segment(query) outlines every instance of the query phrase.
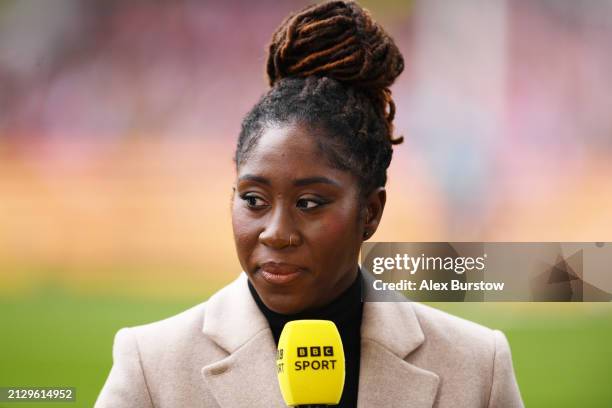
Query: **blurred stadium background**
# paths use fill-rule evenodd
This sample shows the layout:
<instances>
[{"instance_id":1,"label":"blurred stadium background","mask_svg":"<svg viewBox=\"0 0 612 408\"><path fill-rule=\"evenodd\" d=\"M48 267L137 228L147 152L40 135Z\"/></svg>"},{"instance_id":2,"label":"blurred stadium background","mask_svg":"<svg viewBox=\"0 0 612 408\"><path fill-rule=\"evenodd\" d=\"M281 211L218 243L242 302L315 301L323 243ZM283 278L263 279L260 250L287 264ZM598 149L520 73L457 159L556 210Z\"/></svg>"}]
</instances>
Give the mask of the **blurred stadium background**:
<instances>
[{"instance_id":1,"label":"blurred stadium background","mask_svg":"<svg viewBox=\"0 0 612 408\"><path fill-rule=\"evenodd\" d=\"M266 44L273 30L287 13L308 4L301 1L238 1L0 0L0 386L76 386L78 403L64 406L91 406L111 366L112 338L119 328L161 319L202 301L238 274L230 223L229 202L234 173L231 159L242 116L267 88L263 73ZM612 1L533 0L441 1L362 1L393 36L407 59L406 70L393 89L398 109L396 129L407 141L396 148L389 174L387 209L375 241L612 241ZM441 304L436 306L504 331L510 340L518 379L527 407L612 407L612 309L609 304L528 304Z\"/></svg>"}]
</instances>

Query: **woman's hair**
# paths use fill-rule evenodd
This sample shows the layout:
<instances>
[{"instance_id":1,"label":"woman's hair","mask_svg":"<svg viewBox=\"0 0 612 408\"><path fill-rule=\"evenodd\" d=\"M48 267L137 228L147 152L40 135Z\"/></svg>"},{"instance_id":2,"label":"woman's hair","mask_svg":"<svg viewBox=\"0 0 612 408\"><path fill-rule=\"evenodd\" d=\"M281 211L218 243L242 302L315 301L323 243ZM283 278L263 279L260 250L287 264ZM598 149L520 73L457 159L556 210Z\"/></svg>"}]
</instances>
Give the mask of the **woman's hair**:
<instances>
[{"instance_id":1,"label":"woman's hair","mask_svg":"<svg viewBox=\"0 0 612 408\"><path fill-rule=\"evenodd\" d=\"M374 188L386 185L386 171L392 158L392 145L401 143L404 138L393 139L393 122L395 107L389 88L404 68L403 57L390 36L371 17L368 11L351 1L332 1L308 7L286 18L273 35L269 48L266 68L271 89L265 94L244 118L234 159L237 169L246 160L266 127L285 124L300 124L317 134L316 142L331 166L351 172L358 178L361 194L367 194Z\"/></svg>"}]
</instances>

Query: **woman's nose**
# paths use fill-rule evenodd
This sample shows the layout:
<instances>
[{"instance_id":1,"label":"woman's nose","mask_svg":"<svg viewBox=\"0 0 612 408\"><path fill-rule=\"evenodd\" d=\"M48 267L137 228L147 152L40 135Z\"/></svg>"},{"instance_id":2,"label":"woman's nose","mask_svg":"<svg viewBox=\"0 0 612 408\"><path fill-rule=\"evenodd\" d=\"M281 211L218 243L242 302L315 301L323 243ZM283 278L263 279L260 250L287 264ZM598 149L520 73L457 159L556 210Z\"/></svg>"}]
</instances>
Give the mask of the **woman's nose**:
<instances>
[{"instance_id":1,"label":"woman's nose","mask_svg":"<svg viewBox=\"0 0 612 408\"><path fill-rule=\"evenodd\" d=\"M259 235L259 239L261 243L267 246L278 249L290 246L298 246L301 242L301 236L296 227L292 216L289 210L285 209L278 205L273 211L269 220L264 229Z\"/></svg>"}]
</instances>

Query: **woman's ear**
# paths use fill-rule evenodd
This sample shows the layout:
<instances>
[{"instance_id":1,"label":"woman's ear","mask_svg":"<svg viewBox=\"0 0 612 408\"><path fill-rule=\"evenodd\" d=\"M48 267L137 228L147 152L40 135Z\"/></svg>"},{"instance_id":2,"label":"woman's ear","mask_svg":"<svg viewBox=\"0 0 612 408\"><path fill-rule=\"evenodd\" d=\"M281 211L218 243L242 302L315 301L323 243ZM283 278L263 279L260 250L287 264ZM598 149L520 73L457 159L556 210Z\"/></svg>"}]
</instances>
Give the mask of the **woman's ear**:
<instances>
[{"instance_id":1,"label":"woman's ear","mask_svg":"<svg viewBox=\"0 0 612 408\"><path fill-rule=\"evenodd\" d=\"M371 237L377 229L383 214L386 201L386 191L384 187L379 187L375 189L366 197L365 206L364 234L363 236L365 240Z\"/></svg>"}]
</instances>

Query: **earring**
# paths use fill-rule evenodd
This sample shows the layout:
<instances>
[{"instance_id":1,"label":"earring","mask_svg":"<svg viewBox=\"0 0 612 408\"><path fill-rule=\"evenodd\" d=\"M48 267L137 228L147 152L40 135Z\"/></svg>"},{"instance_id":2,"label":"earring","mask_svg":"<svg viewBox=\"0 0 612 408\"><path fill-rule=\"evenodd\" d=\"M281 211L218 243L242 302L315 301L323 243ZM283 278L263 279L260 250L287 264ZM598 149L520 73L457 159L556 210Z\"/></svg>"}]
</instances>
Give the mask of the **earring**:
<instances>
[{"instance_id":1,"label":"earring","mask_svg":"<svg viewBox=\"0 0 612 408\"><path fill-rule=\"evenodd\" d=\"M292 241L292 234L291 234L289 239L290 243L289 241L289 246L293 246Z\"/></svg>"},{"instance_id":2,"label":"earring","mask_svg":"<svg viewBox=\"0 0 612 408\"><path fill-rule=\"evenodd\" d=\"M364 231L363 235L364 239L369 237L370 232L367 230L365 231Z\"/></svg>"}]
</instances>

